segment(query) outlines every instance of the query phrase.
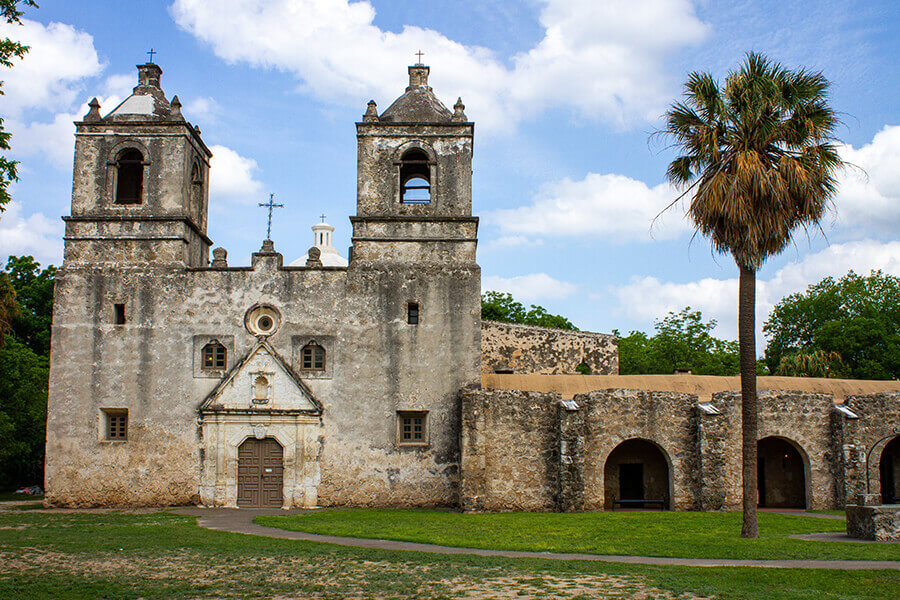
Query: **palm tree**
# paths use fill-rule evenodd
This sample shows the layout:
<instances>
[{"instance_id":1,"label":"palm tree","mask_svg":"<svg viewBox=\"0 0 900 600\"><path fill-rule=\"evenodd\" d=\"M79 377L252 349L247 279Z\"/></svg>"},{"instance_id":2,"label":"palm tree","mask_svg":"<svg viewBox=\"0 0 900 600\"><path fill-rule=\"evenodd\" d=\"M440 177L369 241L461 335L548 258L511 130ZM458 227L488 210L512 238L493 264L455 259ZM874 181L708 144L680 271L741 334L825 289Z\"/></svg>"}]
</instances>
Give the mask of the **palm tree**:
<instances>
[{"instance_id":1,"label":"palm tree","mask_svg":"<svg viewBox=\"0 0 900 600\"><path fill-rule=\"evenodd\" d=\"M835 128L841 123L827 101L828 82L820 72L792 71L758 53L747 53L745 62L720 85L709 73L691 73L684 87L684 98L669 108L663 133L672 140L680 155L668 165L667 179L684 192L678 198L691 197L688 214L697 230L709 238L716 253L731 253L739 269L739 338L742 410L743 513L742 537L758 537L757 516L757 413L755 341L755 295L756 272L768 257L778 254L790 243L793 231L817 226L837 189L836 175L843 163L836 150Z\"/></svg>"}]
</instances>

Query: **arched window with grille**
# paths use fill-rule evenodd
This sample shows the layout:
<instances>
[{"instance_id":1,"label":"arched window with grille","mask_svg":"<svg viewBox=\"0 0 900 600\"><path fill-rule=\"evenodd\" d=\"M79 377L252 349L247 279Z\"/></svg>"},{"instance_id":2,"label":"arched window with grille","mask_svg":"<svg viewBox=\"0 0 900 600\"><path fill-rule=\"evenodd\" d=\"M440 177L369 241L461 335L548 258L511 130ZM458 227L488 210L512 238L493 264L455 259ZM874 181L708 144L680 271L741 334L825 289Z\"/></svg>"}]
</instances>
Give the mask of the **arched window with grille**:
<instances>
[{"instance_id":1,"label":"arched window with grille","mask_svg":"<svg viewBox=\"0 0 900 600\"><path fill-rule=\"evenodd\" d=\"M116 168L116 188L115 203L122 205L142 204L144 165L144 156L138 149L130 148L120 152L115 162Z\"/></svg>"},{"instance_id":2,"label":"arched window with grille","mask_svg":"<svg viewBox=\"0 0 900 600\"><path fill-rule=\"evenodd\" d=\"M400 202L410 204L426 204L431 202L431 168L429 158L423 150L416 148L409 150L402 155L400 163Z\"/></svg>"},{"instance_id":3,"label":"arched window with grille","mask_svg":"<svg viewBox=\"0 0 900 600\"><path fill-rule=\"evenodd\" d=\"M202 370L225 370L227 362L227 352L225 347L216 340L212 340L202 348L201 354L202 366Z\"/></svg>"},{"instance_id":4,"label":"arched window with grille","mask_svg":"<svg viewBox=\"0 0 900 600\"><path fill-rule=\"evenodd\" d=\"M311 342L304 346L301 353L301 369L305 371L321 371L325 370L326 358L326 353L324 348L315 342Z\"/></svg>"}]
</instances>

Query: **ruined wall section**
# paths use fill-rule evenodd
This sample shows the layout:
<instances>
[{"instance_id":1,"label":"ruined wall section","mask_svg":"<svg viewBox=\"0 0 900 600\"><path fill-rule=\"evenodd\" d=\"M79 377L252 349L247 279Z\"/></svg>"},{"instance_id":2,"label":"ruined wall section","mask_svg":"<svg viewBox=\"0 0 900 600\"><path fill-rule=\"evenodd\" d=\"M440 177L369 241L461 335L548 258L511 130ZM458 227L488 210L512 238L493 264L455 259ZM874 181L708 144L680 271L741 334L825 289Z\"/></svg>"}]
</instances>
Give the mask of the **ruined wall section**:
<instances>
[{"instance_id":1,"label":"ruined wall section","mask_svg":"<svg viewBox=\"0 0 900 600\"><path fill-rule=\"evenodd\" d=\"M806 506L810 509L831 509L840 507L836 485L838 459L834 451L832 424L834 401L830 394L805 393L787 390L769 391L758 392L759 419L758 430L759 440L771 436L785 440L799 452L804 464L804 475L806 490ZM721 412L721 416L706 421L710 429L716 428L716 435L723 439L724 469L718 478L703 484L718 486L724 490L723 509L736 510L741 507L742 489L741 394L737 391L717 393L712 396L711 405Z\"/></svg>"},{"instance_id":2,"label":"ruined wall section","mask_svg":"<svg viewBox=\"0 0 900 600\"><path fill-rule=\"evenodd\" d=\"M461 478L460 501L462 509L473 511L504 511L508 510L547 511L556 508L559 439L557 406L560 399L559 395L530 392L469 389L462 394Z\"/></svg>"},{"instance_id":3,"label":"ruined wall section","mask_svg":"<svg viewBox=\"0 0 900 600\"><path fill-rule=\"evenodd\" d=\"M481 367L482 373L508 372L517 373L555 374L575 373L576 366L584 362L594 375L618 375L618 362L617 337L609 334L565 330L491 321L481 321L482 353Z\"/></svg>"},{"instance_id":4,"label":"ruined wall section","mask_svg":"<svg viewBox=\"0 0 900 600\"><path fill-rule=\"evenodd\" d=\"M606 497L605 467L610 454L623 442L633 439L647 440L662 452L668 467L670 506L675 509L687 510L696 508L695 480L698 464L695 440L695 414L692 408L697 401L696 395L669 392L611 389L575 396L573 400L585 410L585 442L584 503L587 510L611 508L611 499Z\"/></svg>"},{"instance_id":5,"label":"ruined wall section","mask_svg":"<svg viewBox=\"0 0 900 600\"><path fill-rule=\"evenodd\" d=\"M855 503L857 494L870 493L879 494L881 490L880 483L880 472L882 453L887 444L900 435L900 392L848 396L843 405L853 413L855 417L840 416L840 426L841 472L844 483L843 494L846 502Z\"/></svg>"}]
</instances>

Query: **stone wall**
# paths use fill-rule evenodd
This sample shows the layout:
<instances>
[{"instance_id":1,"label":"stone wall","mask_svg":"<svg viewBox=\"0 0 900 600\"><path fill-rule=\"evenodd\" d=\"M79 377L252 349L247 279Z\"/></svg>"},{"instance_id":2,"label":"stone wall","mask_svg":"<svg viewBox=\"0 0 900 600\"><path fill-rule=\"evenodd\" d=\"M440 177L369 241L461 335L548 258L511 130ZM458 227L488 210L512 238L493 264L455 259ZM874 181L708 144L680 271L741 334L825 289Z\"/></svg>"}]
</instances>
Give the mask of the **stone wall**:
<instances>
[{"instance_id":1,"label":"stone wall","mask_svg":"<svg viewBox=\"0 0 900 600\"><path fill-rule=\"evenodd\" d=\"M524 510L529 511L547 511L556 508L557 483L559 467L558 395L515 391L495 391L468 389L462 393L462 414L460 502L463 510L482 511Z\"/></svg>"},{"instance_id":2,"label":"stone wall","mask_svg":"<svg viewBox=\"0 0 900 600\"><path fill-rule=\"evenodd\" d=\"M310 449L321 468L316 502L320 505L397 506L444 506L458 503L459 417L458 390L478 380L480 275L477 267L383 265L378 268L320 269L281 269L281 255L257 255L253 267L185 270L121 266L116 271L79 264L65 264L56 278L47 442L46 484L48 504L69 506L186 504L196 502L204 460L213 460L198 426L198 408L220 378L195 375L197 339L221 338L233 350L227 366L244 357L258 340L243 323L248 309L261 303L273 306L281 315L280 326L267 340L286 362L292 361L295 337L329 340L331 376L305 379L325 410ZM407 448L398 445L398 411L428 411L428 445ZM103 409L128 409L128 441L103 440ZM407 302L419 302L420 323L407 324ZM125 304L126 324L113 323L114 303ZM446 347L454 347L453 360L447 360ZM231 469L227 452L223 469ZM302 502L310 505L311 490Z\"/></svg>"},{"instance_id":3,"label":"stone wall","mask_svg":"<svg viewBox=\"0 0 900 600\"><path fill-rule=\"evenodd\" d=\"M502 390L469 390L462 396L461 505L466 510L558 510L569 511L611 509L614 501L623 498L619 465L642 465L644 499L663 499L668 508L680 510L739 510L742 494L740 392L714 393L709 401L699 401L696 395L638 390L609 389L578 395L571 400L561 400L559 394ZM774 440L775 450L769 450L767 474L770 504L799 504L811 509L836 509L845 505L843 472L854 490L860 478L844 467L841 448L848 439L856 447L890 435L900 415L900 394L881 394L848 398L848 405L862 414L843 423L843 405L835 405L831 395L781 390L759 392L759 438ZM785 455L798 456L802 466L795 464Z\"/></svg>"},{"instance_id":4,"label":"stone wall","mask_svg":"<svg viewBox=\"0 0 900 600\"><path fill-rule=\"evenodd\" d=\"M841 461L840 477L844 482L844 500L849 503L854 501L858 494L881 494L881 475L880 470L883 452L888 443L900 436L900 392L847 396L844 405L854 416L841 415L837 429L841 437L839 445Z\"/></svg>"},{"instance_id":5,"label":"stone wall","mask_svg":"<svg viewBox=\"0 0 900 600\"><path fill-rule=\"evenodd\" d=\"M697 465L696 448L694 441L694 414L692 408L698 399L695 395L666 392L649 392L641 390L604 390L575 396L574 401L583 407L585 414L585 465L584 470L585 508L591 510L613 507L613 501L620 497L614 485L606 486L607 463L612 452L626 440L644 440L657 449L659 454L650 452L644 457L633 456L624 462L646 462L645 475L648 497L657 495L656 484L665 486L664 497L669 507L679 509L696 508L693 479ZM660 456L666 464L668 481L664 484L650 481L652 466ZM612 472L613 477L618 478L617 472Z\"/></svg>"},{"instance_id":6,"label":"stone wall","mask_svg":"<svg viewBox=\"0 0 900 600\"><path fill-rule=\"evenodd\" d=\"M575 373L578 366L583 362L589 367L591 375L614 375L618 373L617 339L614 335L556 329L490 321L482 321L482 373L498 372L552 374Z\"/></svg>"}]
</instances>

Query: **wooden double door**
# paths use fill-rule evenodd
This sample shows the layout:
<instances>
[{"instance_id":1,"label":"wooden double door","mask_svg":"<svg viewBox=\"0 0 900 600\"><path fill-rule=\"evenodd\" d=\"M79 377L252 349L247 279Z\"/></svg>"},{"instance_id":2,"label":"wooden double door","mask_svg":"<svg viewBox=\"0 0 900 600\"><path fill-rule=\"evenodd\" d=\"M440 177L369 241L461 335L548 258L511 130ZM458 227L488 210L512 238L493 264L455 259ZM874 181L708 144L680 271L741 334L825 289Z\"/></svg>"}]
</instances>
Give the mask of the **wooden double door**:
<instances>
[{"instance_id":1,"label":"wooden double door","mask_svg":"<svg viewBox=\"0 0 900 600\"><path fill-rule=\"evenodd\" d=\"M238 451L238 485L237 506L242 507L281 507L283 503L283 450L279 443L273 438L256 439L251 437L242 443Z\"/></svg>"}]
</instances>

